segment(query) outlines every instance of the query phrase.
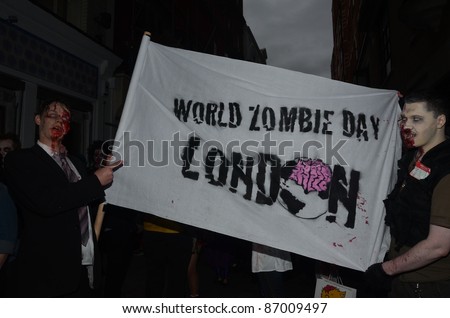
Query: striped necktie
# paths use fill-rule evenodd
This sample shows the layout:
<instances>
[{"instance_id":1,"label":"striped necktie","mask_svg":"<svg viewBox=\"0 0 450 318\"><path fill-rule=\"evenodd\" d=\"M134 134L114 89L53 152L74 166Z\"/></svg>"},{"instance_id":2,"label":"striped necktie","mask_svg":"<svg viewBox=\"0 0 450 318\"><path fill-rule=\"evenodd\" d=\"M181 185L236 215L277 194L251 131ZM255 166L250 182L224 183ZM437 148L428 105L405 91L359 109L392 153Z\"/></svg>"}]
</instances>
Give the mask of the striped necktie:
<instances>
[{"instance_id":1,"label":"striped necktie","mask_svg":"<svg viewBox=\"0 0 450 318\"><path fill-rule=\"evenodd\" d=\"M86 246L89 237L88 224L89 221L87 207L83 206L78 209L78 213L80 225L81 237L81 242L83 246ZM65 152L61 152L60 154L54 154L53 156L56 161L64 171L67 177L70 182L77 182L78 178L74 171L71 168L67 161Z\"/></svg>"}]
</instances>

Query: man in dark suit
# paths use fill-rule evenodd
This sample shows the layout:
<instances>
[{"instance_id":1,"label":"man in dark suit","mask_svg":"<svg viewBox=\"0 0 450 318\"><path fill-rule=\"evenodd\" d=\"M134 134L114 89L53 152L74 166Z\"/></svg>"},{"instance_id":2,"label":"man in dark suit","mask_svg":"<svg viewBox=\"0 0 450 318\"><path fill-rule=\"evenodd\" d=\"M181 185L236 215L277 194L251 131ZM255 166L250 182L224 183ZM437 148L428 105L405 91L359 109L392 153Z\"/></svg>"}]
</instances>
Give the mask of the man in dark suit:
<instances>
[{"instance_id":1,"label":"man in dark suit","mask_svg":"<svg viewBox=\"0 0 450 318\"><path fill-rule=\"evenodd\" d=\"M95 295L94 289L100 283L93 278L100 277L96 272L96 240L91 217L94 211L89 211L87 205L104 198L104 190L113 180L113 172L122 162L97 169L92 175L85 175L85 166L74 157L67 157L62 141L70 128L70 109L61 101L53 101L43 104L34 119L39 128L39 139L34 147L12 152L5 159L5 176L9 189L18 209L20 222L20 242L14 268L15 280L13 297L89 297Z\"/></svg>"}]
</instances>

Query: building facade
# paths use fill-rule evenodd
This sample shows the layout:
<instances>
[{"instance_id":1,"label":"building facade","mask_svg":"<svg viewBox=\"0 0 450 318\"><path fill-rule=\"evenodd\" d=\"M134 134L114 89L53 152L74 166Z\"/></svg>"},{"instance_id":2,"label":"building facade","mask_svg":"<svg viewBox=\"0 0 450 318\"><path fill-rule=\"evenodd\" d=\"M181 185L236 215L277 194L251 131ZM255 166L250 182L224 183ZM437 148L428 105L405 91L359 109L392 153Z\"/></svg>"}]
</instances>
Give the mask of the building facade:
<instances>
[{"instance_id":1,"label":"building facade","mask_svg":"<svg viewBox=\"0 0 450 318\"><path fill-rule=\"evenodd\" d=\"M71 131L67 137L68 148L73 152L85 155L90 142L95 138L102 138L112 132L106 125L99 125L95 123L107 123L110 115L107 110L111 108L111 100L108 83L113 76L115 69L121 64L121 58L109 49L88 36L78 28L65 22L55 15L33 2L24 0L1 0L0 5L0 132L14 132L20 135L24 147L33 145L37 137L34 121L34 116L38 105L43 101L54 98L62 98L72 107L72 116Z\"/></svg>"},{"instance_id":2,"label":"building facade","mask_svg":"<svg viewBox=\"0 0 450 318\"><path fill-rule=\"evenodd\" d=\"M450 0L432 0L428 1L412 0L333 0L334 47L332 62L332 78L334 79L370 87L391 89L405 92L410 90L434 87L446 92L450 91L450 31Z\"/></svg>"},{"instance_id":3,"label":"building facade","mask_svg":"<svg viewBox=\"0 0 450 318\"><path fill-rule=\"evenodd\" d=\"M114 51L123 58L123 63L117 71L117 82L122 86L127 86L136 58L143 34L148 31L151 35L151 40L162 45L215 55L265 64L267 59L266 50L260 50L252 33L243 16L243 0L116 0L115 12ZM120 116L122 103L118 102L115 112L117 121Z\"/></svg>"},{"instance_id":4,"label":"building facade","mask_svg":"<svg viewBox=\"0 0 450 318\"><path fill-rule=\"evenodd\" d=\"M121 114L142 36L146 30L151 33L151 40L164 45L261 63L266 63L265 50L260 50L243 17L242 0L52 0L0 0L0 133L15 132L19 135L25 147L33 145L37 137L34 117L37 107L41 102L51 98L62 98L72 107L71 131L66 137L66 143L70 151L86 157L89 144L94 140L104 140L114 138Z\"/></svg>"}]
</instances>

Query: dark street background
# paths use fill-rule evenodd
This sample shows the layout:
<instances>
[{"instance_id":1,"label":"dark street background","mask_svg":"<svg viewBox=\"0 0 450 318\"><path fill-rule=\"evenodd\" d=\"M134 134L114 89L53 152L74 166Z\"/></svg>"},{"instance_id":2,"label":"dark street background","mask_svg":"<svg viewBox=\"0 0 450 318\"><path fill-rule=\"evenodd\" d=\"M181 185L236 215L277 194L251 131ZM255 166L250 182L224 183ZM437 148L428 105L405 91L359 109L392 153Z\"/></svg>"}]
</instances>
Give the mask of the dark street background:
<instances>
[{"instance_id":1,"label":"dark street background","mask_svg":"<svg viewBox=\"0 0 450 318\"><path fill-rule=\"evenodd\" d=\"M241 241L238 245L236 252L235 265L231 268L229 281L226 286L218 282L213 268L210 266L204 253L201 253L198 264L198 269L200 285L200 297L207 298L249 298L260 297L256 277L251 271L251 244ZM294 270L287 272L286 279L287 297L305 298L314 296L315 280L315 261L308 258L292 254ZM145 281L145 271L144 256L135 252L127 276L123 290L123 297L132 298L137 298L144 297Z\"/></svg>"}]
</instances>

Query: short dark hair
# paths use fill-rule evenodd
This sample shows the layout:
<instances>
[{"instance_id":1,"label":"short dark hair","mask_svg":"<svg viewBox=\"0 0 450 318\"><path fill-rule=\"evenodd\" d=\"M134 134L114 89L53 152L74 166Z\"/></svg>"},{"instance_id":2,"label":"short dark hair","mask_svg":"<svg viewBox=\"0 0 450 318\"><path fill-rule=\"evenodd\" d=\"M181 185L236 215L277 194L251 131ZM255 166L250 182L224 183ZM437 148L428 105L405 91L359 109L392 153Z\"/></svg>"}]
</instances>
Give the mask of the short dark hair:
<instances>
[{"instance_id":1,"label":"short dark hair","mask_svg":"<svg viewBox=\"0 0 450 318\"><path fill-rule=\"evenodd\" d=\"M56 103L64 105L70 113L71 110L68 104L64 101L60 99L52 99L50 100L46 100L42 102L39 106L37 110L36 115L43 116L48 110L51 104Z\"/></svg>"},{"instance_id":2,"label":"short dark hair","mask_svg":"<svg viewBox=\"0 0 450 318\"><path fill-rule=\"evenodd\" d=\"M21 142L19 137L17 134L10 132L8 132L0 135L0 140L11 140L13 143L14 150L17 150L21 148Z\"/></svg>"},{"instance_id":3,"label":"short dark hair","mask_svg":"<svg viewBox=\"0 0 450 318\"><path fill-rule=\"evenodd\" d=\"M448 95L436 90L432 89L423 90L415 91L408 93L404 96L404 103L411 103L424 102L428 111L432 111L436 117L442 114L444 114L447 120L450 120L449 115L449 110L450 104Z\"/></svg>"}]
</instances>

